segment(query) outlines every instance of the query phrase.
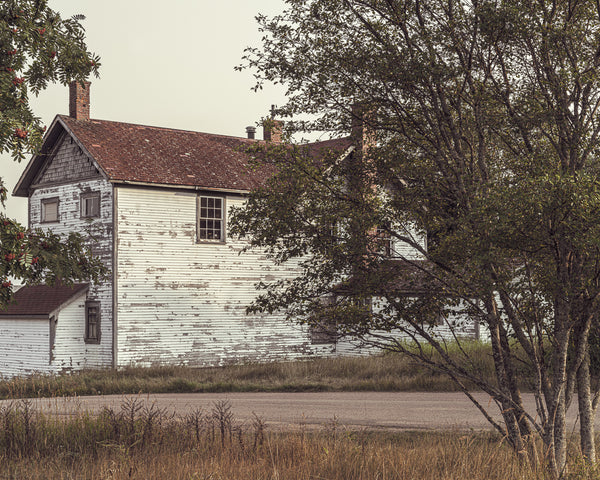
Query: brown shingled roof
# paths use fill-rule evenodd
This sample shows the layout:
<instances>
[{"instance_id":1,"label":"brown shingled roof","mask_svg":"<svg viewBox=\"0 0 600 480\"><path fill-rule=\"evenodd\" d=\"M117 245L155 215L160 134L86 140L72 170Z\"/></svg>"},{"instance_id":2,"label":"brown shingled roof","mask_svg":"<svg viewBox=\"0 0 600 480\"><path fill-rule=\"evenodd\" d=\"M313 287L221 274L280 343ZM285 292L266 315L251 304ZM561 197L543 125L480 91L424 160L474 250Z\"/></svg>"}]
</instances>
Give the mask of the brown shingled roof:
<instances>
[{"instance_id":1,"label":"brown shingled roof","mask_svg":"<svg viewBox=\"0 0 600 480\"><path fill-rule=\"evenodd\" d=\"M109 181L117 183L129 183L239 192L244 193L260 187L274 172L273 167L265 166L260 168L250 167L249 156L245 149L258 141L244 138L103 120L77 120L68 116L58 115L45 138L41 153L33 157L15 188L13 194L25 197L29 196L29 187L47 160L62 131L66 129L93 158ZM312 155L317 158L325 154L327 150L345 151L351 144L350 137L306 144Z\"/></svg>"},{"instance_id":2,"label":"brown shingled roof","mask_svg":"<svg viewBox=\"0 0 600 480\"><path fill-rule=\"evenodd\" d=\"M0 311L0 316L48 316L59 307L73 297L87 290L89 284L76 284L72 286L58 285L53 286L39 285L23 287L14 293L15 303L11 304L5 309Z\"/></svg>"},{"instance_id":3,"label":"brown shingled roof","mask_svg":"<svg viewBox=\"0 0 600 480\"><path fill-rule=\"evenodd\" d=\"M99 164L111 181L135 182L168 185L174 185L248 191L254 189L264 182L267 173L263 170L252 170L247 167L248 155L242 150L254 140L204 133L100 120L79 121L67 116L59 117Z\"/></svg>"}]
</instances>

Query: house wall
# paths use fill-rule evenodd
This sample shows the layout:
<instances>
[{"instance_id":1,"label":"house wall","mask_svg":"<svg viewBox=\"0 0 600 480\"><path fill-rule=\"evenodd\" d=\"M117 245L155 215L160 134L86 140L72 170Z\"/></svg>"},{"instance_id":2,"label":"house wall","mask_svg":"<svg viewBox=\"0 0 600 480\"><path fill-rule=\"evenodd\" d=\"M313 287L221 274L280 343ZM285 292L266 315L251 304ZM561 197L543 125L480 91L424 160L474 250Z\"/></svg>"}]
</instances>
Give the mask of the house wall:
<instances>
[{"instance_id":1,"label":"house wall","mask_svg":"<svg viewBox=\"0 0 600 480\"><path fill-rule=\"evenodd\" d=\"M103 360L102 356L104 348L101 344L88 344L84 342L85 330L85 309L86 295L81 295L65 306L56 315L56 329L51 366L53 372L61 372L86 368L96 368L103 365Z\"/></svg>"},{"instance_id":2,"label":"house wall","mask_svg":"<svg viewBox=\"0 0 600 480\"><path fill-rule=\"evenodd\" d=\"M469 339L487 341L485 333L478 324L464 316L461 312L463 308L455 307L455 313L451 312L437 325L429 326L428 333L441 342L447 341L452 342L458 339ZM374 346L368 343L369 338L367 335L366 342L362 343L356 340L349 338L343 338L338 341L335 347L336 354L342 356L354 356L380 353L381 349ZM389 332L383 331L373 331L373 335L372 340L375 344L380 345L387 343L393 344L393 342L399 340L412 342L414 337L423 338L407 325L407 329L412 335L401 329L394 329ZM385 304L385 300L381 299L379 301L374 299L373 312L377 313L381 312Z\"/></svg>"},{"instance_id":3,"label":"house wall","mask_svg":"<svg viewBox=\"0 0 600 480\"><path fill-rule=\"evenodd\" d=\"M40 319L0 318L0 365L0 377L8 378L18 375L25 375L37 372L48 373L52 370L49 361L49 322L48 318Z\"/></svg>"},{"instance_id":4,"label":"house wall","mask_svg":"<svg viewBox=\"0 0 600 480\"><path fill-rule=\"evenodd\" d=\"M51 162L35 181L34 190L29 199L29 223L32 228L38 227L51 230L55 233L65 235L74 231L86 235L88 231L94 238L89 241L93 255L99 257L108 268L112 271L112 248L113 234L112 219L113 215L112 194L112 185L101 176L88 158L75 142L71 142L70 137L65 137L57 147ZM101 342L97 350L85 363L90 367L106 367L112 365L112 282L106 282L101 285L91 285L87 299L101 301ZM100 218L81 218L80 207L80 194L94 191L101 192ZM54 197L59 197L59 222L43 223L41 219L41 200ZM64 171L64 176L57 175L59 171Z\"/></svg>"},{"instance_id":5,"label":"house wall","mask_svg":"<svg viewBox=\"0 0 600 480\"><path fill-rule=\"evenodd\" d=\"M305 329L287 322L282 315L245 315L245 308L258 295L254 285L259 281L289 277L294 265L279 268L257 251L240 254L245 243L228 239L225 244L198 243L196 236L196 193L154 188L136 188L115 186L115 199L119 213L115 224L117 248L117 321L118 365L140 364L145 365L165 363L211 365L240 361L264 361L279 358L292 358L315 353ZM244 202L240 196L226 196L226 209Z\"/></svg>"}]
</instances>

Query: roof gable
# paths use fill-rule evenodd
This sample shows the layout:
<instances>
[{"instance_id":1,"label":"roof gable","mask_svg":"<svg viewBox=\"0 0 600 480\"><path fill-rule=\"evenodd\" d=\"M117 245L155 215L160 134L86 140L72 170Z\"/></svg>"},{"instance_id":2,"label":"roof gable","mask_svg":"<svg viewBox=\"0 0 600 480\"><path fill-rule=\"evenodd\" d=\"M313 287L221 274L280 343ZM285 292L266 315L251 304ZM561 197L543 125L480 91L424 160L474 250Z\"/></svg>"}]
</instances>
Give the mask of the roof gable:
<instances>
[{"instance_id":1,"label":"roof gable","mask_svg":"<svg viewBox=\"0 0 600 480\"><path fill-rule=\"evenodd\" d=\"M14 296L15 302L11 304L5 309L0 311L0 317L5 317L18 316L22 317L43 316L48 316L58 308L71 299L86 292L88 288L88 284L76 284L71 286L61 285L50 286L44 285L25 286L15 292Z\"/></svg>"},{"instance_id":2,"label":"roof gable","mask_svg":"<svg viewBox=\"0 0 600 480\"><path fill-rule=\"evenodd\" d=\"M33 181L33 185L44 185L62 182L68 182L101 177L99 170L89 156L85 154L80 146L74 141L73 137L67 134L63 134L60 138L52 153L42 167L36 176Z\"/></svg>"}]
</instances>

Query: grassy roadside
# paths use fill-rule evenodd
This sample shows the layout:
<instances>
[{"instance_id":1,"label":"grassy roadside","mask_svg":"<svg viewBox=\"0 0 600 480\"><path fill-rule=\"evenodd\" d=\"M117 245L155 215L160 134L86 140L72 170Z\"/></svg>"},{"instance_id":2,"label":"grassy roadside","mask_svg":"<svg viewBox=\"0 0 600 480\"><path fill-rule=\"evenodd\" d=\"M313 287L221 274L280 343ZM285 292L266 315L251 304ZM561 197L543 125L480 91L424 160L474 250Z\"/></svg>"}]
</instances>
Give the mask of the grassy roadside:
<instances>
[{"instance_id":1,"label":"grassy roadside","mask_svg":"<svg viewBox=\"0 0 600 480\"><path fill-rule=\"evenodd\" d=\"M118 370L91 370L55 376L36 376L0 381L0 399L17 398L110 394L259 391L453 391L457 388L446 376L432 371L399 354L388 354L368 357L317 359L305 361L236 365L208 368L171 367L129 368ZM485 376L491 379L493 375L493 367L489 345L474 342L468 346L472 361L470 368L479 370Z\"/></svg>"},{"instance_id":2,"label":"grassy roadside","mask_svg":"<svg viewBox=\"0 0 600 480\"><path fill-rule=\"evenodd\" d=\"M269 479L388 480L457 480L547 480L542 467L520 462L502 439L494 432L411 432L347 431L333 420L320 431L301 430L291 432L266 429L259 417L250 423L239 423L233 415L227 402L217 402L209 411L198 410L185 416L174 416L153 406L144 406L137 400L124 401L120 409L105 408L97 417L84 414L68 418L46 417L32 410L30 401L18 401L0 410L0 422L3 430L0 436L0 479L122 479L265 480ZM586 467L577 454L577 443L572 439L568 479L597 480L600 470Z\"/></svg>"}]
</instances>

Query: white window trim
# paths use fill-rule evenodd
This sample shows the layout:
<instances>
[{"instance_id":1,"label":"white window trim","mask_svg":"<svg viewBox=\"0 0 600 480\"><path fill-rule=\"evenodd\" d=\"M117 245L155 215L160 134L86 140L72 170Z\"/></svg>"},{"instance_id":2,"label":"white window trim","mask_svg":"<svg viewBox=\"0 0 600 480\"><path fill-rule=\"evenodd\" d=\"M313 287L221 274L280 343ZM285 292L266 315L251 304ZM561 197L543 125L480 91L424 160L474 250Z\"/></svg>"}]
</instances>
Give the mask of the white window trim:
<instances>
[{"instance_id":1,"label":"white window trim","mask_svg":"<svg viewBox=\"0 0 600 480\"><path fill-rule=\"evenodd\" d=\"M225 244L226 240L226 200L224 196L208 195L198 195L196 202L197 204L196 219L197 243ZM221 201L221 219L207 217L202 219L201 215L201 205L202 199L213 199ZM201 229L200 224L202 220L219 220L221 223L220 234L220 238L216 239L204 238L201 237Z\"/></svg>"}]
</instances>

